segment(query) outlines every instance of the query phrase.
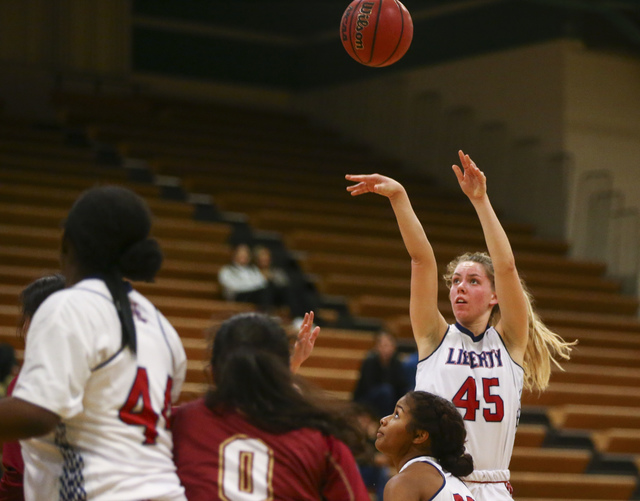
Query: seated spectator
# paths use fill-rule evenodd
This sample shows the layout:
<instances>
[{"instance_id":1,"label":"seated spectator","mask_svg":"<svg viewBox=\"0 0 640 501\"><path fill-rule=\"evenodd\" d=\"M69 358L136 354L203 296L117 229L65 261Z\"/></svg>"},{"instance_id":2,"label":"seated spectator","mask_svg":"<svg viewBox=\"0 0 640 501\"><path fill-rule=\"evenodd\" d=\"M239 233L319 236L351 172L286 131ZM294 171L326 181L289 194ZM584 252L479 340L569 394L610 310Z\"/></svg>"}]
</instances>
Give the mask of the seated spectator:
<instances>
[{"instance_id":1,"label":"seated spectator","mask_svg":"<svg viewBox=\"0 0 640 501\"><path fill-rule=\"evenodd\" d=\"M18 367L14 349L9 343L0 343L0 397L4 397L6 394L8 385L17 373Z\"/></svg>"},{"instance_id":2,"label":"seated spectator","mask_svg":"<svg viewBox=\"0 0 640 501\"><path fill-rule=\"evenodd\" d=\"M255 264L251 263L251 252L250 247L246 244L239 244L234 249L232 257L232 263L224 266L219 270L218 278L223 290L223 294L226 299L241 302L247 302L255 304L263 311L267 311L271 305L270 295L268 289L268 282Z\"/></svg>"},{"instance_id":3,"label":"seated spectator","mask_svg":"<svg viewBox=\"0 0 640 501\"><path fill-rule=\"evenodd\" d=\"M297 319L302 320L306 312L313 309L313 305L308 301L305 292L302 287L298 286L294 282L284 269L274 264L271 251L268 247L262 246L257 246L254 251L254 261L267 282L268 294L268 299L273 306L278 307L286 306L289 310L291 316L296 324Z\"/></svg>"},{"instance_id":4,"label":"seated spectator","mask_svg":"<svg viewBox=\"0 0 640 501\"><path fill-rule=\"evenodd\" d=\"M406 372L398 353L395 339L390 333L382 332L376 337L375 347L369 352L364 360L360 370L360 377L354 392L353 401L364 404L374 409L377 414L377 418L390 414L395 407L395 403L408 391L410 385L405 376Z\"/></svg>"}]
</instances>

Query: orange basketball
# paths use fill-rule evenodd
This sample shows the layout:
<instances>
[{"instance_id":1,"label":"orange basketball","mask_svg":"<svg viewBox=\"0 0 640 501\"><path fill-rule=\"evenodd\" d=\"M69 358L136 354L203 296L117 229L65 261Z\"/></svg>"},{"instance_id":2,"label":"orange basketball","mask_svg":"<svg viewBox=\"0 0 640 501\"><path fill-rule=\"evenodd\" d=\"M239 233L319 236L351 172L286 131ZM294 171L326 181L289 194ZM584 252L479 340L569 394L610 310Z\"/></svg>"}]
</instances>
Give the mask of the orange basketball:
<instances>
[{"instance_id":1,"label":"orange basketball","mask_svg":"<svg viewBox=\"0 0 640 501\"><path fill-rule=\"evenodd\" d=\"M403 4L397 0L353 0L342 15L340 34L343 46L349 55L358 62L367 66L382 67L390 65L396 62L405 55L411 43L413 35L413 24L410 14Z\"/></svg>"}]
</instances>

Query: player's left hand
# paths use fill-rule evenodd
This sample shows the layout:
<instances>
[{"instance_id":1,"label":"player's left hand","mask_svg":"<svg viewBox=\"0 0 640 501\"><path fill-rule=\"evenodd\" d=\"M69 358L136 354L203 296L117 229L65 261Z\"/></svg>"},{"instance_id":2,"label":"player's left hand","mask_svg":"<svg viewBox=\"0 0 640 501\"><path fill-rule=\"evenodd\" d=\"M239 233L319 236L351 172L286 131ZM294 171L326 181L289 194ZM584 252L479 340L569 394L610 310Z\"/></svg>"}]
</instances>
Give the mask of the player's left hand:
<instances>
[{"instance_id":1,"label":"player's left hand","mask_svg":"<svg viewBox=\"0 0 640 501\"><path fill-rule=\"evenodd\" d=\"M470 157L461 150L458 153L460 158L462 169L458 165L453 165L452 167L462 190L468 197L471 201L483 198L486 194L486 178L484 174L476 165Z\"/></svg>"},{"instance_id":2,"label":"player's left hand","mask_svg":"<svg viewBox=\"0 0 640 501\"><path fill-rule=\"evenodd\" d=\"M314 312L312 311L306 313L298 333L290 363L291 371L295 373L299 369L302 364L311 354L320 330L319 326L313 328Z\"/></svg>"}]
</instances>

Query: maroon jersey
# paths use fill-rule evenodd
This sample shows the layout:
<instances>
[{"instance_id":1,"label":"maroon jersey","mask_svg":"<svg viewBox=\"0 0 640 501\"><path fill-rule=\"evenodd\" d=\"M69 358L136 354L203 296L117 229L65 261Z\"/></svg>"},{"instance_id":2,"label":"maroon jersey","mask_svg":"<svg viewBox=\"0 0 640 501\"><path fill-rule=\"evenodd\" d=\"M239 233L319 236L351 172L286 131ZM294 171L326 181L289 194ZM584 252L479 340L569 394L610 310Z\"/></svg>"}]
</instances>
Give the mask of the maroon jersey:
<instances>
[{"instance_id":1,"label":"maroon jersey","mask_svg":"<svg viewBox=\"0 0 640 501\"><path fill-rule=\"evenodd\" d=\"M290 501L315 501L324 499L334 501L370 501L369 496L351 452L345 444L332 436L325 436L317 430L304 428L280 434L271 434L255 427L237 413L215 414L208 409L202 399L176 408L172 427L174 438L174 459L188 499L192 501L265 501L273 500Z\"/></svg>"},{"instance_id":2,"label":"maroon jersey","mask_svg":"<svg viewBox=\"0 0 640 501\"><path fill-rule=\"evenodd\" d=\"M3 444L2 453L2 464L3 474L0 480L0 501L24 501L23 484L23 480L24 466L19 441L7 442ZM17 375L10 383L7 389L7 396L11 395L17 381Z\"/></svg>"}]
</instances>

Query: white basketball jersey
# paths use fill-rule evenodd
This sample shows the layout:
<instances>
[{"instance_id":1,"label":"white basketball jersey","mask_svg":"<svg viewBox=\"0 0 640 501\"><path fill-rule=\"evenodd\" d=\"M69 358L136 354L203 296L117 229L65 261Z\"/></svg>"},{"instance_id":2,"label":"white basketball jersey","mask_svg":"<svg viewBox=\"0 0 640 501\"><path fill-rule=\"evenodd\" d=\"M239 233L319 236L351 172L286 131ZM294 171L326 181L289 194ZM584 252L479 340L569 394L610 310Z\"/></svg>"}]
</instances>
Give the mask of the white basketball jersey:
<instances>
[{"instance_id":1,"label":"white basketball jersey","mask_svg":"<svg viewBox=\"0 0 640 501\"><path fill-rule=\"evenodd\" d=\"M457 323L450 326L438 348L428 357L418 362L415 389L434 393L453 402L463 417L467 430L467 450L473 457L476 470L505 470L505 474L494 480L508 480L508 470L520 413L524 369L512 360L501 337L493 327L489 327L484 333L477 336ZM466 478L473 479L476 471Z\"/></svg>"},{"instance_id":2,"label":"white basketball jersey","mask_svg":"<svg viewBox=\"0 0 640 501\"><path fill-rule=\"evenodd\" d=\"M186 371L186 357L179 336L170 324L146 298L133 290L129 294L137 336L137 355L121 347L121 327L110 293L102 280L88 279L53 295L44 302L35 315L27 336L24 364L13 396L50 410L61 417L61 421L53 433L21 442L25 466L25 500L96 501L185 500L172 458L172 437L168 426L171 404L179 395Z\"/></svg>"},{"instance_id":3,"label":"white basketball jersey","mask_svg":"<svg viewBox=\"0 0 640 501\"><path fill-rule=\"evenodd\" d=\"M413 463L420 462L428 463L437 469L443 477L443 484L441 488L434 497L431 498L431 501L475 501L471 493L465 484L458 478L454 476L449 472L445 472L439 464L434 458L426 456L420 456L410 460L399 470L401 472Z\"/></svg>"}]
</instances>

